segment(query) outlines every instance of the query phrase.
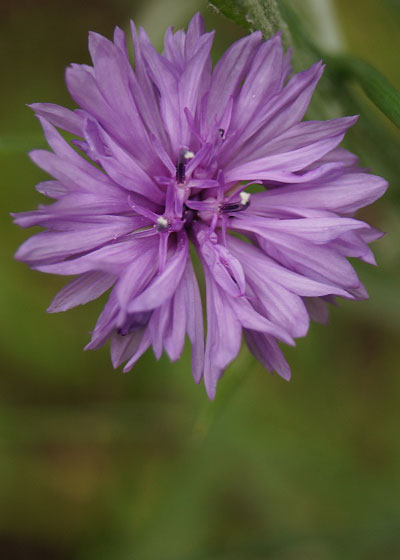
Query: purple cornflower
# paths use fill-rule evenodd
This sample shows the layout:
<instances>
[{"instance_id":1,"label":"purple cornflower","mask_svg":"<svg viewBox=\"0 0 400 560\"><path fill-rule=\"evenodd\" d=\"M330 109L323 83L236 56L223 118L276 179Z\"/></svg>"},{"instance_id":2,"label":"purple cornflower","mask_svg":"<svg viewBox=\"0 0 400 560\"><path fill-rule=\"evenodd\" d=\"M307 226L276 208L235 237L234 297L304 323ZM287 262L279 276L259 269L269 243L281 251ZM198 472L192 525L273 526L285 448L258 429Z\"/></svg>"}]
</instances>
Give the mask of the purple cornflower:
<instances>
[{"instance_id":1,"label":"purple cornflower","mask_svg":"<svg viewBox=\"0 0 400 560\"><path fill-rule=\"evenodd\" d=\"M138 34L132 24L135 65L130 65L123 30L116 28L113 42L93 32L88 41L94 67L74 64L67 69L66 80L71 96L80 108L73 111L51 104L32 104L52 151L36 150L31 153L32 160L55 179L40 183L36 189L57 202L15 216L16 223L23 227L38 225L47 229L25 241L15 256L37 270L61 275L78 275L53 299L48 312L63 311L96 298L111 288L110 296L98 320L87 348L96 349L111 338L111 355L114 368L125 362L124 372L129 370L150 345L159 359L164 349L173 361L182 354L186 333L191 341L193 376L198 383L203 376L209 398L214 398L218 380L240 349L242 330L250 350L266 368L289 380L290 370L276 340L290 344L307 333L310 317L324 323L327 315L326 303L339 296L349 299L364 299L368 295L346 257L357 257L373 265L375 259L367 244L381 235L369 225L352 217L354 212L378 199L386 191L386 181L357 167L357 157L338 146L356 117L301 122L324 67L321 62L290 78L290 53L284 54L279 33L265 43L258 31L234 43L212 70L210 51L214 33L206 33L199 13L191 19L187 32L167 30L163 55L157 53L142 28ZM189 251L190 241L200 257L206 284L207 335L205 345L201 296ZM80 138L68 145L55 126ZM257 184L257 192L250 195L248 185Z\"/></svg>"}]
</instances>

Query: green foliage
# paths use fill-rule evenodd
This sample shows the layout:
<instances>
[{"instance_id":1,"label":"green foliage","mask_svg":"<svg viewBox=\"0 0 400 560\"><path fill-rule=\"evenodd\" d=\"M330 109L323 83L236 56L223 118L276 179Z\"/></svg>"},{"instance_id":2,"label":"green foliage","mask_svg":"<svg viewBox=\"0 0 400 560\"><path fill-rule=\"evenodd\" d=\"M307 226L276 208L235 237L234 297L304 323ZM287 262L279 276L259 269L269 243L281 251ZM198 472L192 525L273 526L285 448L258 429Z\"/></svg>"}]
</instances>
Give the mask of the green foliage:
<instances>
[{"instance_id":1,"label":"green foliage","mask_svg":"<svg viewBox=\"0 0 400 560\"><path fill-rule=\"evenodd\" d=\"M400 127L400 93L376 68L364 61L355 57L345 56L328 58L327 62L332 64L332 70L336 70L343 78L355 79L360 85L366 94L370 99L396 126Z\"/></svg>"}]
</instances>

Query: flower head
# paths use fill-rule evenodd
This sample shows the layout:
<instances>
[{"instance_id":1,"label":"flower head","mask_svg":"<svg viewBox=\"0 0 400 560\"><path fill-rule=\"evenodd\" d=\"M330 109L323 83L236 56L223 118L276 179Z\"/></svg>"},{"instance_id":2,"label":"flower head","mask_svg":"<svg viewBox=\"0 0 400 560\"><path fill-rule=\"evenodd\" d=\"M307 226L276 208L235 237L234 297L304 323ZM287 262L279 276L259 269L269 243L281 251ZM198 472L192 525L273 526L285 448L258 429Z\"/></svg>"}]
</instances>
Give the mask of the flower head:
<instances>
[{"instance_id":1,"label":"flower head","mask_svg":"<svg viewBox=\"0 0 400 560\"><path fill-rule=\"evenodd\" d=\"M381 235L365 223L352 217L355 211L379 198L386 189L386 181L357 167L357 158L338 146L356 117L301 122L323 69L321 62L290 78L290 53L284 54L279 34L265 43L258 31L234 43L212 69L210 53L214 33L206 33L199 13L190 22L187 32L167 30L163 55L156 53L145 32L131 27L135 54L134 70L129 61L124 33L117 27L113 42L92 32L88 43L94 66L72 64L66 71L66 82L71 95L80 108L73 111L51 104L36 103L31 106L40 120L51 151L38 150L31 153L32 160L55 179L38 184L37 189L56 202L15 216L16 223L24 227L40 225L46 230L26 240L15 256L35 269L54 274L77 275L53 300L49 312L63 311L96 298L111 288L110 296L98 320L87 348L98 348L111 338L112 365L129 370L150 345L158 359L165 350L172 361L180 356L187 333L193 348L193 376L198 383L203 376L208 395L213 399L218 379L239 351L243 331L250 350L266 368L288 379L291 372L276 341L294 344L294 338L306 335L310 318L325 321L327 303L337 296L352 299L366 298L366 292L346 257L356 257L374 264L368 244ZM190 243L195 247L203 268L206 287L207 332L205 343L201 297L189 251ZM78 137L70 144L56 131L58 127ZM252 195L250 185L258 185Z\"/></svg>"}]
</instances>

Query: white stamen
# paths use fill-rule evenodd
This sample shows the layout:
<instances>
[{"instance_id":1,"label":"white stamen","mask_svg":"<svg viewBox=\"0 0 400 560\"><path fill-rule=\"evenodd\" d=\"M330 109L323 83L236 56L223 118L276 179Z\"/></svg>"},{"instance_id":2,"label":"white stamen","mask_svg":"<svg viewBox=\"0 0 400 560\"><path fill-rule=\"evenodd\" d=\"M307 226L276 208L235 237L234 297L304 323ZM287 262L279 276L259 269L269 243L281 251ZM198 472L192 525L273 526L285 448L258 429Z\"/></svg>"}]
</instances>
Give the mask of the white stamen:
<instances>
[{"instance_id":1,"label":"white stamen","mask_svg":"<svg viewBox=\"0 0 400 560\"><path fill-rule=\"evenodd\" d=\"M240 199L240 203L244 206L247 206L249 203L251 195L250 193L242 191L239 195Z\"/></svg>"},{"instance_id":2,"label":"white stamen","mask_svg":"<svg viewBox=\"0 0 400 560\"><path fill-rule=\"evenodd\" d=\"M179 154L176 169L176 181L179 185L185 183L185 170L187 161L194 158L195 156L194 152L186 148L182 148Z\"/></svg>"},{"instance_id":3,"label":"white stamen","mask_svg":"<svg viewBox=\"0 0 400 560\"><path fill-rule=\"evenodd\" d=\"M169 221L165 218L161 216L157 218L156 224L156 228L158 232L164 231L168 228L169 224Z\"/></svg>"},{"instance_id":4,"label":"white stamen","mask_svg":"<svg viewBox=\"0 0 400 560\"><path fill-rule=\"evenodd\" d=\"M193 152L190 150L186 150L183 152L183 156L185 160L189 160L194 158L195 156L194 152Z\"/></svg>"}]
</instances>

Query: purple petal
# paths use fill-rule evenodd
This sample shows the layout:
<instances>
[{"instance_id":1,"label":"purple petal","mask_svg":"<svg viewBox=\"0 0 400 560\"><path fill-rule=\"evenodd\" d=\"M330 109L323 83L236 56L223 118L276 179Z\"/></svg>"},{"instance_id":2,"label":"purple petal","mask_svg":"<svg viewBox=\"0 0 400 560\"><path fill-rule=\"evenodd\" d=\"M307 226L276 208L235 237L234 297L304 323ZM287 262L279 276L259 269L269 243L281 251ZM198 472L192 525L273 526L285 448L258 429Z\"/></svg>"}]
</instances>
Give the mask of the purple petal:
<instances>
[{"instance_id":1,"label":"purple petal","mask_svg":"<svg viewBox=\"0 0 400 560\"><path fill-rule=\"evenodd\" d=\"M123 130L131 141L129 146L133 154L137 157L147 166L152 167L151 144L145 126L138 111L130 89L129 78L129 62L125 54L110 41L98 34L91 32L89 36L89 48L93 61L96 80L99 88L109 106L113 108L114 116L118 116L124 126Z\"/></svg>"},{"instance_id":2,"label":"purple petal","mask_svg":"<svg viewBox=\"0 0 400 560\"><path fill-rule=\"evenodd\" d=\"M97 154L99 162L110 177L123 188L160 203L164 201L165 197L156 184L140 166L130 154L120 146L108 135L98 129L98 131L109 151L110 155L108 156ZM86 126L85 133L90 135L90 130ZM96 126L93 122L92 125Z\"/></svg>"},{"instance_id":3,"label":"purple petal","mask_svg":"<svg viewBox=\"0 0 400 560\"><path fill-rule=\"evenodd\" d=\"M148 327L154 354L156 359L160 359L163 351L165 340L164 340L170 324L171 312L171 299L169 299L151 313L151 316Z\"/></svg>"},{"instance_id":4,"label":"purple petal","mask_svg":"<svg viewBox=\"0 0 400 560\"><path fill-rule=\"evenodd\" d=\"M200 255L204 260L215 280L226 292L235 297L239 297L245 293L245 277L239 260L231 254L227 248L211 240L208 236L208 232L202 231L197 236Z\"/></svg>"},{"instance_id":5,"label":"purple petal","mask_svg":"<svg viewBox=\"0 0 400 560\"><path fill-rule=\"evenodd\" d=\"M302 206L309 208L320 208L337 212L350 213L370 204L382 196L387 189L388 183L380 177L364 173L348 173L320 184L284 186L268 192L255 194L252 198L252 208L280 204L297 206L300 200Z\"/></svg>"},{"instance_id":6,"label":"purple petal","mask_svg":"<svg viewBox=\"0 0 400 560\"><path fill-rule=\"evenodd\" d=\"M163 272L159 273L153 282L139 295L135 299L128 307L128 311L131 313L153 309L160 306L165 301L170 298L175 291L184 271L186 262L188 257L188 240L185 232L178 234L177 246L174 255L169 259Z\"/></svg>"},{"instance_id":7,"label":"purple petal","mask_svg":"<svg viewBox=\"0 0 400 560\"><path fill-rule=\"evenodd\" d=\"M185 34L183 30L179 30L173 34L173 28L169 27L165 33L164 42L164 47L163 56L170 62L175 66L176 71L180 73L183 72L185 64L184 48L185 46Z\"/></svg>"},{"instance_id":8,"label":"purple petal","mask_svg":"<svg viewBox=\"0 0 400 560\"><path fill-rule=\"evenodd\" d=\"M82 253L89 250L93 250L103 244L116 239L126 234L131 232L134 227L134 219L130 218L114 220L110 223L100 224L87 224L84 229L84 236L81 230L58 232L45 231L35 235L23 243L15 255L16 259L25 261L35 265L40 262L66 258L78 253Z\"/></svg>"},{"instance_id":9,"label":"purple petal","mask_svg":"<svg viewBox=\"0 0 400 560\"><path fill-rule=\"evenodd\" d=\"M189 59L195 47L195 45L200 38L205 32L205 27L204 20L200 12L197 12L192 18L189 23L186 35L185 48L185 58Z\"/></svg>"},{"instance_id":10,"label":"purple petal","mask_svg":"<svg viewBox=\"0 0 400 560\"><path fill-rule=\"evenodd\" d=\"M187 313L185 307L185 295L182 284L180 284L173 297L171 303L171 312L169 328L167 330L164 339L164 345L167 353L171 361L176 361L182 353L185 341L186 327L186 317Z\"/></svg>"},{"instance_id":11,"label":"purple petal","mask_svg":"<svg viewBox=\"0 0 400 560\"><path fill-rule=\"evenodd\" d=\"M149 245L146 251L143 246L143 250L133 258L131 263L129 264L121 275L115 289L118 302L122 311L127 312L135 297L146 288L155 275L158 267L157 250L154 245ZM133 310L129 312L135 312Z\"/></svg>"},{"instance_id":12,"label":"purple petal","mask_svg":"<svg viewBox=\"0 0 400 560\"><path fill-rule=\"evenodd\" d=\"M283 52L281 42L281 35L277 34L271 39L260 46L255 55L248 73L245 79L235 104L235 111L232 122L232 128L237 129L248 123L249 121L256 113L257 108L278 92L282 84L283 62Z\"/></svg>"},{"instance_id":13,"label":"purple petal","mask_svg":"<svg viewBox=\"0 0 400 560\"><path fill-rule=\"evenodd\" d=\"M236 316L243 328L254 330L266 333L278 338L286 343L290 345L294 345L294 342L291 336L281 327L273 323L261 315L254 309L246 298L239 298L231 299L230 297L229 302Z\"/></svg>"},{"instance_id":14,"label":"purple petal","mask_svg":"<svg viewBox=\"0 0 400 560\"><path fill-rule=\"evenodd\" d=\"M57 181L48 180L50 181L45 181L40 183L35 186L36 190L42 194L51 198L57 199L67 194L68 190L65 186L62 185Z\"/></svg>"},{"instance_id":15,"label":"purple petal","mask_svg":"<svg viewBox=\"0 0 400 560\"><path fill-rule=\"evenodd\" d=\"M329 310L326 302L321 298L304 298L305 305L310 316L313 321L326 325L329 321Z\"/></svg>"},{"instance_id":16,"label":"purple petal","mask_svg":"<svg viewBox=\"0 0 400 560\"><path fill-rule=\"evenodd\" d=\"M288 381L290 380L291 374L290 368L283 355L276 341L271 337L262 333L246 330L244 332L247 344L251 352L261 364L263 364L266 369L272 372L274 371L283 378Z\"/></svg>"},{"instance_id":17,"label":"purple petal","mask_svg":"<svg viewBox=\"0 0 400 560\"><path fill-rule=\"evenodd\" d=\"M119 187L113 185L113 183L104 176L104 180L85 171L80 167L73 165L66 159L50 152L43 150L35 150L29 154L33 162L60 182L62 186L66 187L70 191L92 192L108 194L115 194L115 190Z\"/></svg>"},{"instance_id":18,"label":"purple petal","mask_svg":"<svg viewBox=\"0 0 400 560\"><path fill-rule=\"evenodd\" d=\"M85 349L99 349L115 331L115 321L118 311L118 306L116 300L115 294L113 289L107 302L99 316L92 333L91 341L85 346Z\"/></svg>"},{"instance_id":19,"label":"purple petal","mask_svg":"<svg viewBox=\"0 0 400 560\"><path fill-rule=\"evenodd\" d=\"M284 220L280 219L263 218L246 213L243 218L238 218L230 220L230 226L234 229L245 231L252 231L260 235L266 239L271 239L270 233L272 232L287 234L302 238L318 245L323 245L352 230L359 230L370 227L364 222L350 218L336 217L323 217L311 218L289 219Z\"/></svg>"},{"instance_id":20,"label":"purple petal","mask_svg":"<svg viewBox=\"0 0 400 560\"><path fill-rule=\"evenodd\" d=\"M228 302L229 296L221 290L206 267L205 269L207 305L207 333L204 363L204 380L207 393L210 399L214 399L218 380L226 367L236 356L239 351L241 342L241 327L240 323Z\"/></svg>"},{"instance_id":21,"label":"purple petal","mask_svg":"<svg viewBox=\"0 0 400 560\"><path fill-rule=\"evenodd\" d=\"M267 242L264 238L258 237L259 244L265 252L286 266L295 271L318 281L324 282L348 290L356 287L359 283L358 278L353 268L347 260L338 253L330 248L308 242L299 238L280 233L276 234L271 232Z\"/></svg>"},{"instance_id":22,"label":"purple petal","mask_svg":"<svg viewBox=\"0 0 400 560\"><path fill-rule=\"evenodd\" d=\"M188 260L186 266L184 274L181 281L185 292L185 304L186 316L187 332L192 345L192 366L193 376L196 382L199 383L203 374L204 358L204 336L203 315L201 298L197 280L190 260Z\"/></svg>"},{"instance_id":23,"label":"purple petal","mask_svg":"<svg viewBox=\"0 0 400 560\"><path fill-rule=\"evenodd\" d=\"M28 105L38 116L43 117L50 123L55 126L78 136L83 136L82 129L83 121L81 116L75 112L55 104L49 103L35 103Z\"/></svg>"},{"instance_id":24,"label":"purple petal","mask_svg":"<svg viewBox=\"0 0 400 560\"><path fill-rule=\"evenodd\" d=\"M125 372L129 371L135 364L136 362L150 346L151 342L150 334L148 328L143 331L142 337L138 345L136 350L129 360L125 366L123 370Z\"/></svg>"},{"instance_id":25,"label":"purple petal","mask_svg":"<svg viewBox=\"0 0 400 560\"><path fill-rule=\"evenodd\" d=\"M50 313L65 311L79 305L82 305L99 297L111 287L115 281L115 276L98 272L89 272L79 276L67 284L55 297L47 310Z\"/></svg>"},{"instance_id":26,"label":"purple petal","mask_svg":"<svg viewBox=\"0 0 400 560\"><path fill-rule=\"evenodd\" d=\"M53 264L44 264L35 266L34 268L41 271L56 274L69 275L73 275L96 270L106 272L113 274L120 275L126 267L140 255L153 245L155 249L155 240L151 238L137 240L129 238L118 243L108 245L77 258L66 261Z\"/></svg>"},{"instance_id":27,"label":"purple petal","mask_svg":"<svg viewBox=\"0 0 400 560\"><path fill-rule=\"evenodd\" d=\"M211 85L208 96L206 122L213 122L215 117L218 120L222 113L221 109L227 105L230 96L235 95L239 85L243 78L254 55L256 48L260 45L261 39L261 32L255 32L250 35L234 43L219 60L214 70Z\"/></svg>"},{"instance_id":28,"label":"purple petal","mask_svg":"<svg viewBox=\"0 0 400 560\"><path fill-rule=\"evenodd\" d=\"M281 327L294 338L305 336L308 330L309 324L309 317L304 304L302 298L267 277L263 277L250 268L246 272L246 278L251 287L250 298L258 312L267 318L273 323Z\"/></svg>"},{"instance_id":29,"label":"purple petal","mask_svg":"<svg viewBox=\"0 0 400 560\"><path fill-rule=\"evenodd\" d=\"M228 183L243 180L266 180L270 179L279 180L273 172L278 171L292 172L301 170L308 166L333 149L340 143L344 136L344 132L335 136L317 141L300 148L253 160L230 169L226 170L225 178Z\"/></svg>"},{"instance_id":30,"label":"purple petal","mask_svg":"<svg viewBox=\"0 0 400 560\"><path fill-rule=\"evenodd\" d=\"M330 294L340 295L346 297L348 295L346 291L332 284L322 281L313 279L308 276L278 263L264 253L259 249L249 244L229 236L228 241L228 245L234 254L249 267L259 272L263 277L268 278L291 291L295 294L303 296L318 296Z\"/></svg>"},{"instance_id":31,"label":"purple petal","mask_svg":"<svg viewBox=\"0 0 400 560\"><path fill-rule=\"evenodd\" d=\"M150 76L160 93L160 107L162 119L169 136L174 154L176 157L181 146L180 140L181 132L181 115L180 110L177 76L171 63L164 57L158 54L152 45L145 32L141 29L140 39L143 55L146 62L148 71Z\"/></svg>"},{"instance_id":32,"label":"purple petal","mask_svg":"<svg viewBox=\"0 0 400 560\"><path fill-rule=\"evenodd\" d=\"M208 80L206 75L207 71L206 65L210 60L210 52L214 35L212 34L203 35L199 41L199 47L189 61L179 81L178 92L180 108L187 109L193 114L195 113L198 100L203 93ZM184 145L189 142L191 133L189 126L186 119L182 119L181 124L182 128L181 137L181 143Z\"/></svg>"},{"instance_id":33,"label":"purple petal","mask_svg":"<svg viewBox=\"0 0 400 560\"><path fill-rule=\"evenodd\" d=\"M116 368L136 354L138 350L143 337L143 329L141 329L131 333L131 334L124 336L117 333L114 333L111 339L110 351L113 367Z\"/></svg>"},{"instance_id":34,"label":"purple petal","mask_svg":"<svg viewBox=\"0 0 400 560\"><path fill-rule=\"evenodd\" d=\"M354 125L359 116L355 116L322 121L308 121L299 123L277 136L270 143L260 146L257 150L253 145L241 154L244 160L249 155L252 159L256 159L260 157L292 151L308 146L325 139L335 137L346 132L350 127Z\"/></svg>"},{"instance_id":35,"label":"purple petal","mask_svg":"<svg viewBox=\"0 0 400 560\"><path fill-rule=\"evenodd\" d=\"M135 27L131 20L131 30L134 47L135 59L135 70L134 74L135 80L131 82L131 89L141 113L149 128L154 134L158 133L159 138L166 146L168 143L168 139L160 112L158 100L158 95L147 71L143 55L142 39L138 38Z\"/></svg>"},{"instance_id":36,"label":"purple petal","mask_svg":"<svg viewBox=\"0 0 400 560\"><path fill-rule=\"evenodd\" d=\"M241 130L239 136L225 143L223 163L231 162L238 166L243 161L242 153L247 141L251 147L265 145L275 137L299 122L304 116L314 90L322 74L323 68L322 63L317 63L309 69L293 76L284 89L267 102L256 114L257 118L250 119L247 126Z\"/></svg>"}]
</instances>

